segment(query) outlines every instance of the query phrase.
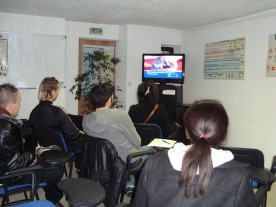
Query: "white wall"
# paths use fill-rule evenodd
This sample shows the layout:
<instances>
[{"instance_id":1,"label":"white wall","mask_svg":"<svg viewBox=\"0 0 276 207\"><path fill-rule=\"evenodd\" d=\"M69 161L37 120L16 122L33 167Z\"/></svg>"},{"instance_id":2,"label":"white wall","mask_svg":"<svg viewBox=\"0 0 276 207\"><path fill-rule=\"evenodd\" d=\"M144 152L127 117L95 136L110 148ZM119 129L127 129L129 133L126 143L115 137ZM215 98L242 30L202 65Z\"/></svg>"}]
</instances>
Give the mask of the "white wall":
<instances>
[{"instance_id":1,"label":"white wall","mask_svg":"<svg viewBox=\"0 0 276 207\"><path fill-rule=\"evenodd\" d=\"M228 145L243 147L255 147L260 149L264 152L266 160L266 167L270 166L272 156L276 154L276 146L275 142L276 134L276 97L275 92L276 84L275 77L265 78L265 72L269 34L276 33L275 25L276 19L276 13L271 15L244 21L217 25L184 32L178 30L132 25L117 26L113 25L102 25L74 22L65 22L65 19L0 13L0 32L17 32L56 35L67 35L66 60L66 89L62 89L58 99L55 104L63 106L71 113L77 113L77 102L69 91L78 70L78 50L79 38L114 40L117 41L116 56L123 60L117 67L116 82L123 90L122 96L126 110L133 104L137 102L136 97L137 86L141 81L142 53L159 52L161 45L182 45L182 52L186 53L186 79L184 85L183 99L185 103L192 103L195 99L206 98L214 98L222 100L228 112L230 119L230 129ZM245 66L245 80L203 80L204 43L239 38L246 37ZM22 103L19 118L28 118L30 112L37 103L37 89L22 89ZM89 27L102 27L104 32L102 36L89 35Z\"/></svg>"},{"instance_id":2,"label":"white wall","mask_svg":"<svg viewBox=\"0 0 276 207\"><path fill-rule=\"evenodd\" d=\"M0 32L6 32L29 33L36 34L59 35L65 35L65 20L60 18L55 18L41 17L25 15L19 15L4 13L0 13ZM19 113L18 118L28 118L30 113L33 108L37 105L38 101L37 97L38 89L20 89L22 97L21 108ZM55 104L62 106L65 106L65 90L66 89L62 88L59 96Z\"/></svg>"},{"instance_id":3,"label":"white wall","mask_svg":"<svg viewBox=\"0 0 276 207\"><path fill-rule=\"evenodd\" d=\"M123 62L125 71L117 72L117 80L118 78L117 84L122 88L126 98L124 105L127 111L131 105L137 103L137 98L136 94L138 85L142 82L142 53L161 53L161 45L181 45L182 41L182 31L178 30L169 29L153 27L133 25L127 25L122 27L122 33L120 30L120 40L117 45L118 49L117 54L118 57L123 58ZM126 74L125 76L120 74L125 72Z\"/></svg>"},{"instance_id":4,"label":"white wall","mask_svg":"<svg viewBox=\"0 0 276 207\"><path fill-rule=\"evenodd\" d=\"M186 31L183 37L183 51L187 54L186 65L186 78L184 86L183 98L185 103L192 103L195 99L210 98L214 98L222 101L228 113L230 120L230 128L227 145L231 146L257 148L263 151L265 155L265 163L266 167L270 168L272 156L276 154L276 95L275 91L276 87L276 77L266 77L265 74L268 46L268 39L270 34L276 34L275 24L276 20L276 13L266 16L256 16L250 20L231 22L198 29L196 30ZM206 43L246 37L245 54L245 80L209 80L203 78L204 56L204 47Z\"/></svg>"}]
</instances>

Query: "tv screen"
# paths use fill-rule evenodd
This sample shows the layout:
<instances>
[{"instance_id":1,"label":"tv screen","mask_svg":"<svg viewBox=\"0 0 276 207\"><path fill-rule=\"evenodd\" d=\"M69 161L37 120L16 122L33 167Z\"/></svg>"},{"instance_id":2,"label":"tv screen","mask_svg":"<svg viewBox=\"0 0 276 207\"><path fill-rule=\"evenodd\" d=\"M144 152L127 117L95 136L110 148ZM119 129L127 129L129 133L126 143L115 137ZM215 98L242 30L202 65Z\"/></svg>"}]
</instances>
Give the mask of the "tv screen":
<instances>
[{"instance_id":1,"label":"tv screen","mask_svg":"<svg viewBox=\"0 0 276 207\"><path fill-rule=\"evenodd\" d=\"M142 81L145 81L149 79L154 81L158 83L177 83L182 84L184 83L185 67L185 54L143 54L142 67Z\"/></svg>"}]
</instances>

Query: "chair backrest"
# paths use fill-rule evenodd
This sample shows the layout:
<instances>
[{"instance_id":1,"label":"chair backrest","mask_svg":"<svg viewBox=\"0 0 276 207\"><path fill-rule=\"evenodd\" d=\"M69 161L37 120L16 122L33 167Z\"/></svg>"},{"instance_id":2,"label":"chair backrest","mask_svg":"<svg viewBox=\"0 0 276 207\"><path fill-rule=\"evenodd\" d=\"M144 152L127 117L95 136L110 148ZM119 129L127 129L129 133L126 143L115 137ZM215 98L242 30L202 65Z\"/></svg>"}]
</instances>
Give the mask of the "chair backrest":
<instances>
[{"instance_id":1,"label":"chair backrest","mask_svg":"<svg viewBox=\"0 0 276 207\"><path fill-rule=\"evenodd\" d=\"M93 137L86 135L83 144L81 164L80 173L80 178L86 178L91 179L98 182L103 185L106 191L106 198L104 202L106 206L114 206L118 204L119 198L122 193L124 189L127 177L127 169L126 165L123 160L119 157L117 152L113 144L109 141L105 139Z\"/></svg>"},{"instance_id":2,"label":"chair backrest","mask_svg":"<svg viewBox=\"0 0 276 207\"><path fill-rule=\"evenodd\" d=\"M66 114L71 118L72 121L76 126L79 130L83 131L82 123L83 117L84 116L78 115L70 114Z\"/></svg>"},{"instance_id":3,"label":"chair backrest","mask_svg":"<svg viewBox=\"0 0 276 207\"><path fill-rule=\"evenodd\" d=\"M247 148L228 147L221 146L220 149L227 150L231 151L233 153L235 161L236 160L245 163L249 163L249 164L263 169L264 167L264 156L262 152L263 151L257 150L259 149Z\"/></svg>"},{"instance_id":4,"label":"chair backrest","mask_svg":"<svg viewBox=\"0 0 276 207\"><path fill-rule=\"evenodd\" d=\"M63 151L67 152L67 147L63 137L61 133L59 132L58 132L44 128L35 128L34 131L35 135L40 146L47 147L51 146L52 145L56 145L60 147Z\"/></svg>"},{"instance_id":5,"label":"chair backrest","mask_svg":"<svg viewBox=\"0 0 276 207\"><path fill-rule=\"evenodd\" d=\"M141 123L134 123L134 125L138 134L140 135L141 139L141 145L143 146L149 144L153 139L158 138L162 138L162 131L160 126L156 124L148 123L147 124Z\"/></svg>"},{"instance_id":6,"label":"chair backrest","mask_svg":"<svg viewBox=\"0 0 276 207\"><path fill-rule=\"evenodd\" d=\"M2 175L0 175L0 197L2 197L2 199L1 206L12 205L10 204L20 203L33 200L37 192L37 188L39 185L38 180L39 174L42 170L42 166L37 164L38 165L35 165L24 167L10 171L7 172ZM18 184L14 184L12 180L16 180L21 179L24 177L28 177L29 180L30 178L30 183ZM12 201L11 201L9 197L11 195L22 193L26 194L24 199L19 198ZM30 193L29 198L26 193L27 192L30 191Z\"/></svg>"}]
</instances>

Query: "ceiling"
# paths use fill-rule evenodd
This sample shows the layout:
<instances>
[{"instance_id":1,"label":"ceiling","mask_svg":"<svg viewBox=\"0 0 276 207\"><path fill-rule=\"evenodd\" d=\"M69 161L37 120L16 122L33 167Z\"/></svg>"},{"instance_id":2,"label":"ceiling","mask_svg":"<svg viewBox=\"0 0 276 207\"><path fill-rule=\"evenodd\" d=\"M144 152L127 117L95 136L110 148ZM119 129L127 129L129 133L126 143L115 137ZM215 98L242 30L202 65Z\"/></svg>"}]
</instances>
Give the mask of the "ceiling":
<instances>
[{"instance_id":1,"label":"ceiling","mask_svg":"<svg viewBox=\"0 0 276 207\"><path fill-rule=\"evenodd\" d=\"M106 24L123 25L128 24L143 25L159 27L178 29L184 30L206 25L216 23L250 15L261 12L272 11L276 8L276 0L0 0L0 12L35 15L37 16L58 17L63 18L67 21L87 22L101 24Z\"/></svg>"}]
</instances>

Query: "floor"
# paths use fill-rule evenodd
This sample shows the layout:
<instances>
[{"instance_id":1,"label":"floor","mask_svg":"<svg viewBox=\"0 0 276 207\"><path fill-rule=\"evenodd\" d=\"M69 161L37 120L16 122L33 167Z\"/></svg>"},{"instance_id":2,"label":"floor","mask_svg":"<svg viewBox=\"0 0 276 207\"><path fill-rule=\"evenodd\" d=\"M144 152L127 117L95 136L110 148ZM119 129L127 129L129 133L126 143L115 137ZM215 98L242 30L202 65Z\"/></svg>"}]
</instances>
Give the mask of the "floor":
<instances>
[{"instance_id":1,"label":"floor","mask_svg":"<svg viewBox=\"0 0 276 207\"><path fill-rule=\"evenodd\" d=\"M267 207L275 207L276 205L276 184L275 182L272 186L271 190L268 192L267 201ZM69 207L68 202L65 198L65 195L61 201L61 202L64 206L65 207ZM41 189L38 190L38 191L40 199L45 199L44 195L44 191ZM21 195L16 195L11 197L12 201L14 199L18 200L17 199L23 198L23 194L19 194ZM129 203L130 199L129 197L125 196L124 199L124 203ZM105 205L101 204L97 207L105 207L103 206ZM73 173L73 177L77 177L76 174Z\"/></svg>"}]
</instances>

